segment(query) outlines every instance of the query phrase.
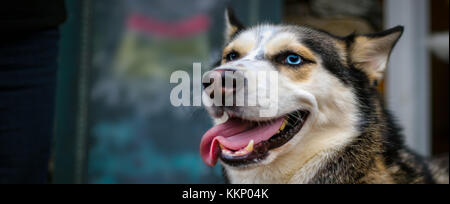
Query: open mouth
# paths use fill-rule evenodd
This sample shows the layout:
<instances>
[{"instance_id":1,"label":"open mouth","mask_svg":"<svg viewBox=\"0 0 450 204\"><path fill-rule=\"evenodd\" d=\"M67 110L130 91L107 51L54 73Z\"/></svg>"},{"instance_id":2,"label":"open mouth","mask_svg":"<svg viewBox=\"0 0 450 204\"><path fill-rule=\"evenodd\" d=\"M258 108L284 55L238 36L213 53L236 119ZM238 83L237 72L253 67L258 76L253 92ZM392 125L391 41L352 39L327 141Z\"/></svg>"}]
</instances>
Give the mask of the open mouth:
<instances>
[{"instance_id":1,"label":"open mouth","mask_svg":"<svg viewBox=\"0 0 450 204\"><path fill-rule=\"evenodd\" d=\"M219 158L228 165L237 166L246 165L259 162L268 156L270 150L278 148L290 141L302 128L308 117L309 112L305 111L296 111L280 118L264 122L249 121L238 118L231 118L226 122L216 126L209 130L203 137L200 146L200 150L203 161L210 166L215 166Z\"/></svg>"}]
</instances>

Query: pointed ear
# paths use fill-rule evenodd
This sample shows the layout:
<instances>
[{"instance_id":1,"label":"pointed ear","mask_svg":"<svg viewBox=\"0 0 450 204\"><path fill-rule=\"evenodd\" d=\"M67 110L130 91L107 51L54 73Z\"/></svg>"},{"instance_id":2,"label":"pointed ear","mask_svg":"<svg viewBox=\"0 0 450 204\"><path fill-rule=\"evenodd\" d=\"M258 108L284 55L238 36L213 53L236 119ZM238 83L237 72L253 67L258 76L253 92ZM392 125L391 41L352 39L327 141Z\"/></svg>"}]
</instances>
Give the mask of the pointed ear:
<instances>
[{"instance_id":1,"label":"pointed ear","mask_svg":"<svg viewBox=\"0 0 450 204\"><path fill-rule=\"evenodd\" d=\"M352 36L353 40L350 45L349 49L349 54L352 62L357 68L361 69L368 75L371 82L375 85L382 80L389 60L390 55L395 45L403 34L404 29L401 25L383 32L374 34L366 35L362 35Z\"/></svg>"},{"instance_id":2,"label":"pointed ear","mask_svg":"<svg viewBox=\"0 0 450 204\"><path fill-rule=\"evenodd\" d=\"M245 27L238 19L235 14L234 10L230 7L228 7L225 13L226 28L225 29L225 38L227 42L231 40L238 32L245 29Z\"/></svg>"}]
</instances>

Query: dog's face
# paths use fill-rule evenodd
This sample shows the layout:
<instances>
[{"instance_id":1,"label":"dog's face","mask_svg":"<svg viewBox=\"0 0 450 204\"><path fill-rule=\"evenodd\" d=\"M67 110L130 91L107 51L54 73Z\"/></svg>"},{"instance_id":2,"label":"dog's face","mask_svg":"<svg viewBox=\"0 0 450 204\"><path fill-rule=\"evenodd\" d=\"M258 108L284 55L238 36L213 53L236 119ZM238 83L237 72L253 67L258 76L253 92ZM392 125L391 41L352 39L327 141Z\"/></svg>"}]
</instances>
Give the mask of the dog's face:
<instances>
[{"instance_id":1,"label":"dog's face","mask_svg":"<svg viewBox=\"0 0 450 204\"><path fill-rule=\"evenodd\" d=\"M248 81L256 81L258 90L269 92L276 86L276 96L267 103L262 104L238 106L212 106L207 108L212 117L217 121L218 125L205 134L201 146L202 156L207 164L214 165L218 157L226 167L237 170L254 169L262 166L294 164L293 157L307 156L305 152L314 154L321 149L336 147L358 133L358 121L360 120L359 97L355 89L362 87L374 88L373 84L381 79L392 48L402 34L401 27L375 35L350 36L345 38L335 37L325 32L298 26L285 26L261 25L246 30L228 10L226 17L227 22L226 43L219 66L215 70L221 73L225 71L238 72ZM245 82L244 88L227 92L228 88L223 86L223 98L235 96L240 92L248 99L262 92L249 88ZM264 83L257 79L251 80L250 77L259 76L248 72L266 72L277 73L277 80ZM213 96L212 84L206 84L204 99L210 102L216 100ZM272 110L273 115L266 117L261 116L261 110ZM225 121L218 118L225 118Z\"/></svg>"}]
</instances>

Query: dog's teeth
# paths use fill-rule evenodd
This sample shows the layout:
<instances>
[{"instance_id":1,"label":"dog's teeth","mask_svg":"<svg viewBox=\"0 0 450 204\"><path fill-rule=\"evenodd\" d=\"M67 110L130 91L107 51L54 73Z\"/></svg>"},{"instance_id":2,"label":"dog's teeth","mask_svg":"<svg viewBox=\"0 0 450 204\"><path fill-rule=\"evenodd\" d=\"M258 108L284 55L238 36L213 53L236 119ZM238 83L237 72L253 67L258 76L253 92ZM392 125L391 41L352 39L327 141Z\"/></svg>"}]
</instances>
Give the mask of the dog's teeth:
<instances>
[{"instance_id":1,"label":"dog's teeth","mask_svg":"<svg viewBox=\"0 0 450 204\"><path fill-rule=\"evenodd\" d=\"M222 154L233 157L237 157L246 155L252 152L253 152L254 148L254 140L251 140L248 145L248 146L236 152L233 152L224 147L222 144L219 144L219 145L222 150Z\"/></svg>"},{"instance_id":2,"label":"dog's teeth","mask_svg":"<svg viewBox=\"0 0 450 204\"><path fill-rule=\"evenodd\" d=\"M248 154L247 150L243 149L244 150L241 150L237 152L234 153L233 156L239 156L237 157L242 156L243 156Z\"/></svg>"},{"instance_id":3,"label":"dog's teeth","mask_svg":"<svg viewBox=\"0 0 450 204\"><path fill-rule=\"evenodd\" d=\"M226 149L222 149L222 154L230 156L235 156L232 154L234 153Z\"/></svg>"},{"instance_id":4,"label":"dog's teeth","mask_svg":"<svg viewBox=\"0 0 450 204\"><path fill-rule=\"evenodd\" d=\"M282 124L279 130L279 131L283 131L285 129L288 122L286 119L285 119Z\"/></svg>"},{"instance_id":5,"label":"dog's teeth","mask_svg":"<svg viewBox=\"0 0 450 204\"><path fill-rule=\"evenodd\" d=\"M251 140L248 145L245 149L248 153L252 152L254 149L254 140Z\"/></svg>"}]
</instances>

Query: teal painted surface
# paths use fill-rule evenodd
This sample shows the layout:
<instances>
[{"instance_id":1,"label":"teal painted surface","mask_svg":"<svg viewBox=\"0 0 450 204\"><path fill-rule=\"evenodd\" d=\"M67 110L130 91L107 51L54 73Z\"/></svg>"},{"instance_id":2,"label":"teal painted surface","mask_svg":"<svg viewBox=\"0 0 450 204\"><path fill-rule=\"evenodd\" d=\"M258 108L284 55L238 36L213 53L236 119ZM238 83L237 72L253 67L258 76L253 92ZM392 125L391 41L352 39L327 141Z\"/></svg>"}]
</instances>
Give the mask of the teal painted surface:
<instances>
[{"instance_id":1,"label":"teal painted surface","mask_svg":"<svg viewBox=\"0 0 450 204\"><path fill-rule=\"evenodd\" d=\"M75 155L75 148L76 134L75 136L77 109L77 96L78 78L81 35L80 37L81 25L81 1L67 0L66 5L69 15L66 23L61 28L60 55L58 77L57 100L55 127L54 151L53 155L54 161L54 168L53 183L75 183L75 170L77 166Z\"/></svg>"}]
</instances>

